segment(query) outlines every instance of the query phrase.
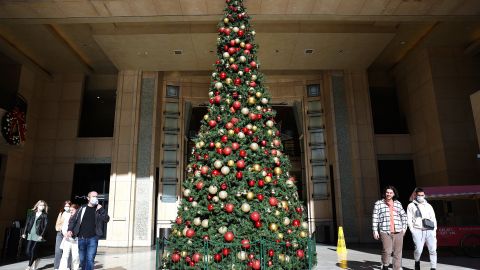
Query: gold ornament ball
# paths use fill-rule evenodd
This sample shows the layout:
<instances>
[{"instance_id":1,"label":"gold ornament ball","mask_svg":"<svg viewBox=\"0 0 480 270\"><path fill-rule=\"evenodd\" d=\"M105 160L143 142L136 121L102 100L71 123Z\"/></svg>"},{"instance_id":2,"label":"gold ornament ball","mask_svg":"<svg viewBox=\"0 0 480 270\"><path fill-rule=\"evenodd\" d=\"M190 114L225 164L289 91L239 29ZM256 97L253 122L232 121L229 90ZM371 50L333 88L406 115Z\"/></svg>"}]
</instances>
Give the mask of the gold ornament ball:
<instances>
[{"instance_id":1,"label":"gold ornament ball","mask_svg":"<svg viewBox=\"0 0 480 270\"><path fill-rule=\"evenodd\" d=\"M240 48L241 46L242 48L245 47L245 43L243 42L241 42L240 44Z\"/></svg>"},{"instance_id":2,"label":"gold ornament ball","mask_svg":"<svg viewBox=\"0 0 480 270\"><path fill-rule=\"evenodd\" d=\"M254 131L256 131L257 130L257 126L253 126L252 129Z\"/></svg>"},{"instance_id":3,"label":"gold ornament ball","mask_svg":"<svg viewBox=\"0 0 480 270\"><path fill-rule=\"evenodd\" d=\"M287 209L289 206L288 202L286 201L282 201L281 204L284 209Z\"/></svg>"},{"instance_id":4,"label":"gold ornament ball","mask_svg":"<svg viewBox=\"0 0 480 270\"><path fill-rule=\"evenodd\" d=\"M254 105L256 102L256 101L255 97L250 97L248 98L248 102L250 105Z\"/></svg>"},{"instance_id":5,"label":"gold ornament ball","mask_svg":"<svg viewBox=\"0 0 480 270\"><path fill-rule=\"evenodd\" d=\"M266 176L264 179L264 180L266 183L270 183L272 180L273 179L269 176Z\"/></svg>"},{"instance_id":6,"label":"gold ornament ball","mask_svg":"<svg viewBox=\"0 0 480 270\"><path fill-rule=\"evenodd\" d=\"M271 136L273 135L273 131L272 130L268 130L267 133L270 137Z\"/></svg>"},{"instance_id":7,"label":"gold ornament ball","mask_svg":"<svg viewBox=\"0 0 480 270\"><path fill-rule=\"evenodd\" d=\"M274 170L274 172L276 175L280 175L282 173L282 169L280 167L276 167Z\"/></svg>"},{"instance_id":8,"label":"gold ornament ball","mask_svg":"<svg viewBox=\"0 0 480 270\"><path fill-rule=\"evenodd\" d=\"M221 146L222 146L220 142L216 142L218 143L215 143L215 148L218 148L216 149L221 148Z\"/></svg>"},{"instance_id":9,"label":"gold ornament ball","mask_svg":"<svg viewBox=\"0 0 480 270\"><path fill-rule=\"evenodd\" d=\"M262 94L261 92L256 92L256 94L255 94L257 98L261 98Z\"/></svg>"},{"instance_id":10,"label":"gold ornament ball","mask_svg":"<svg viewBox=\"0 0 480 270\"><path fill-rule=\"evenodd\" d=\"M230 63L234 63L235 61L236 60L232 57L230 57L229 60Z\"/></svg>"},{"instance_id":11,"label":"gold ornament ball","mask_svg":"<svg viewBox=\"0 0 480 270\"><path fill-rule=\"evenodd\" d=\"M229 19L228 18L224 18L224 20L223 20L225 24L229 23Z\"/></svg>"},{"instance_id":12,"label":"gold ornament ball","mask_svg":"<svg viewBox=\"0 0 480 270\"><path fill-rule=\"evenodd\" d=\"M277 234L278 239L282 240L284 238L284 234L282 233L278 233L278 236Z\"/></svg>"},{"instance_id":13,"label":"gold ornament ball","mask_svg":"<svg viewBox=\"0 0 480 270\"><path fill-rule=\"evenodd\" d=\"M276 216L280 216L281 213L279 212L281 211L275 210L274 215Z\"/></svg>"},{"instance_id":14,"label":"gold ornament ball","mask_svg":"<svg viewBox=\"0 0 480 270\"><path fill-rule=\"evenodd\" d=\"M283 254L278 254L278 259L282 262L286 261L285 260L285 255Z\"/></svg>"},{"instance_id":15,"label":"gold ornament ball","mask_svg":"<svg viewBox=\"0 0 480 270\"><path fill-rule=\"evenodd\" d=\"M207 114L204 115L204 120L208 120L209 119L209 115Z\"/></svg>"},{"instance_id":16,"label":"gold ornament ball","mask_svg":"<svg viewBox=\"0 0 480 270\"><path fill-rule=\"evenodd\" d=\"M181 251L181 255L180 253L181 257L185 258L183 257L186 257L188 255L187 251Z\"/></svg>"},{"instance_id":17,"label":"gold ornament ball","mask_svg":"<svg viewBox=\"0 0 480 270\"><path fill-rule=\"evenodd\" d=\"M303 231L300 232L300 237L305 238L308 236L307 232Z\"/></svg>"},{"instance_id":18,"label":"gold ornament ball","mask_svg":"<svg viewBox=\"0 0 480 270\"><path fill-rule=\"evenodd\" d=\"M205 145L206 144L202 141L200 141L199 144L200 148L204 147Z\"/></svg>"},{"instance_id":19,"label":"gold ornament ball","mask_svg":"<svg viewBox=\"0 0 480 270\"><path fill-rule=\"evenodd\" d=\"M254 164L253 169L258 172L261 171L261 166L258 164Z\"/></svg>"},{"instance_id":20,"label":"gold ornament ball","mask_svg":"<svg viewBox=\"0 0 480 270\"><path fill-rule=\"evenodd\" d=\"M232 83L232 79L230 78L228 78L224 81L228 84L231 84Z\"/></svg>"},{"instance_id":21,"label":"gold ornament ball","mask_svg":"<svg viewBox=\"0 0 480 270\"><path fill-rule=\"evenodd\" d=\"M228 160L227 165L231 167L234 166L235 162L232 160Z\"/></svg>"},{"instance_id":22,"label":"gold ornament ball","mask_svg":"<svg viewBox=\"0 0 480 270\"><path fill-rule=\"evenodd\" d=\"M228 134L229 136L233 136L235 134L234 131L235 130L230 129L229 131L228 129Z\"/></svg>"},{"instance_id":23,"label":"gold ornament ball","mask_svg":"<svg viewBox=\"0 0 480 270\"><path fill-rule=\"evenodd\" d=\"M278 229L278 225L274 223L272 223L269 225L269 229L273 232L276 232Z\"/></svg>"},{"instance_id":24,"label":"gold ornament ball","mask_svg":"<svg viewBox=\"0 0 480 270\"><path fill-rule=\"evenodd\" d=\"M182 236L182 232L178 231L177 232L177 236L180 237Z\"/></svg>"},{"instance_id":25,"label":"gold ornament ball","mask_svg":"<svg viewBox=\"0 0 480 270\"><path fill-rule=\"evenodd\" d=\"M249 200L253 200L255 196L253 192L249 191L247 194L247 199Z\"/></svg>"}]
</instances>

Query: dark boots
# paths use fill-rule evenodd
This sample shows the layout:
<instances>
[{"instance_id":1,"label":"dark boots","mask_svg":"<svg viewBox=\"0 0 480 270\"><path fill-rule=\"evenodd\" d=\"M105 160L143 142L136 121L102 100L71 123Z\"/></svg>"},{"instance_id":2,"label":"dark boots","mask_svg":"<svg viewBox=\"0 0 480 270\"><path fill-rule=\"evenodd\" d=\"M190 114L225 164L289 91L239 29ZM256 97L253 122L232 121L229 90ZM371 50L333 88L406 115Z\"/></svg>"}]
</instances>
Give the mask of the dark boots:
<instances>
[{"instance_id":1,"label":"dark boots","mask_svg":"<svg viewBox=\"0 0 480 270\"><path fill-rule=\"evenodd\" d=\"M414 270L420 270L420 261L415 261L415 263Z\"/></svg>"}]
</instances>

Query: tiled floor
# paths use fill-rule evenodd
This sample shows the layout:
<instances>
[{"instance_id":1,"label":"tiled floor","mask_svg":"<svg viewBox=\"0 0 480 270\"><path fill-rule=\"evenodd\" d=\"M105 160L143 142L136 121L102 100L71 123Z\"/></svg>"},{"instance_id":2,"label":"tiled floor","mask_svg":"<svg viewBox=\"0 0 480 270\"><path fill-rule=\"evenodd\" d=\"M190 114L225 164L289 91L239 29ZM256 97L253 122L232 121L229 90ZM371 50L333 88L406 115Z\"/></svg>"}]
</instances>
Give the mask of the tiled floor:
<instances>
[{"instance_id":1,"label":"tiled floor","mask_svg":"<svg viewBox=\"0 0 480 270\"><path fill-rule=\"evenodd\" d=\"M155 268L155 250L144 248L127 249L123 248L100 248L96 260L96 265L95 269L116 270L143 270ZM348 260L347 269L380 269L380 261L379 251L375 248L369 248L361 247L348 250ZM440 253L437 269L441 270L480 269L480 259L475 259L464 257L452 256L454 255L446 253L443 255ZM317 245L318 259L318 263L315 269L319 269L338 270L342 268L338 263L336 251L334 246ZM405 251L403 260L404 270L412 270L414 262L411 258L411 251ZM23 270L26 266L26 262L22 262L0 267L0 270ZM53 269L53 257L44 258L40 263L40 269L47 270ZM422 269L429 269L429 262L422 262Z\"/></svg>"}]
</instances>

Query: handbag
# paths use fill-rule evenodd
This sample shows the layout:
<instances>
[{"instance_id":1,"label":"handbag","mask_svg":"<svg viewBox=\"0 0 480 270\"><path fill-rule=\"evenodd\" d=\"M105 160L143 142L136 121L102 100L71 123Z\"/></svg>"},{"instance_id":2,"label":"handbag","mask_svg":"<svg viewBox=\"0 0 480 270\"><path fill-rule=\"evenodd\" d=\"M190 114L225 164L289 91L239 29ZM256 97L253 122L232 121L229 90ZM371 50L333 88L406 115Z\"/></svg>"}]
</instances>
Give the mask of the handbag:
<instances>
[{"instance_id":1,"label":"handbag","mask_svg":"<svg viewBox=\"0 0 480 270\"><path fill-rule=\"evenodd\" d=\"M417 207L420 219L421 217L422 219L422 224L423 228L427 229L428 230L433 230L435 229L435 225L433 221L429 219L425 218L422 218L422 215L420 210L418 206L418 204L415 204L416 208Z\"/></svg>"}]
</instances>

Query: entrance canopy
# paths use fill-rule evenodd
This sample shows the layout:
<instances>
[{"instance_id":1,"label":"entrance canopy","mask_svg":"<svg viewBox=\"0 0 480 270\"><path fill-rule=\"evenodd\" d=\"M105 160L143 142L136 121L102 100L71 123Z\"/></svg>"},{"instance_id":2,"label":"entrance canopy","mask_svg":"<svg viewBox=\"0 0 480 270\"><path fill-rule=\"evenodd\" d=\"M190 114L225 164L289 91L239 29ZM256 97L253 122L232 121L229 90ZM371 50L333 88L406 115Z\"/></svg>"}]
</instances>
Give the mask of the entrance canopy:
<instances>
[{"instance_id":1,"label":"entrance canopy","mask_svg":"<svg viewBox=\"0 0 480 270\"><path fill-rule=\"evenodd\" d=\"M452 199L480 199L480 185L466 185L464 186L448 186L428 187L424 187L423 189L426 195L427 199L431 200Z\"/></svg>"}]
</instances>

